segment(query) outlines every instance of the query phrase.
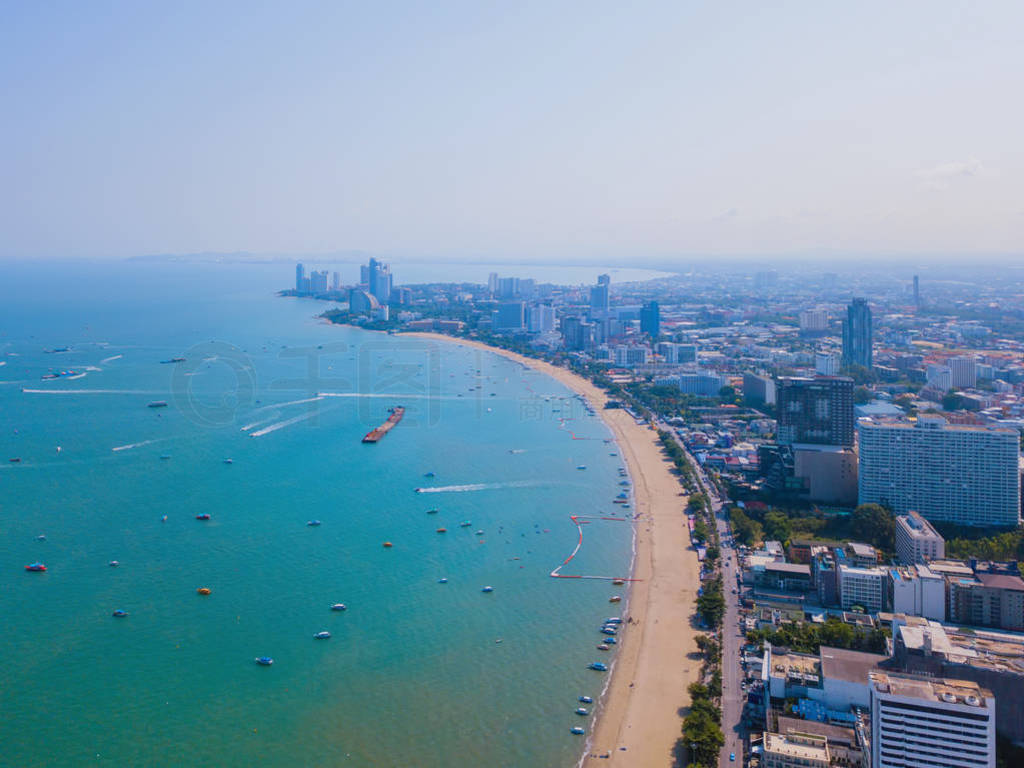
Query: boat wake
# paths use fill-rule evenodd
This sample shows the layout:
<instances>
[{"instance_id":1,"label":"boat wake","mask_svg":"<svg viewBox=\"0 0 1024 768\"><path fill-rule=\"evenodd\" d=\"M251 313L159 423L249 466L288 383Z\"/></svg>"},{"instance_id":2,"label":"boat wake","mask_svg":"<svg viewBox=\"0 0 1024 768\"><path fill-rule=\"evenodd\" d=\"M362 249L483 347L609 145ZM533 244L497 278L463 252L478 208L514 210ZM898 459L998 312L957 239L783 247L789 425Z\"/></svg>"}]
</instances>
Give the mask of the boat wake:
<instances>
[{"instance_id":1,"label":"boat wake","mask_svg":"<svg viewBox=\"0 0 1024 768\"><path fill-rule=\"evenodd\" d=\"M105 364L121 358L124 356L120 354L112 356L108 357L101 360L101 364Z\"/></svg>"},{"instance_id":2,"label":"boat wake","mask_svg":"<svg viewBox=\"0 0 1024 768\"><path fill-rule=\"evenodd\" d=\"M289 406L315 402L323 399L323 394L319 394L313 397L304 398L280 403L273 403L263 406L252 411L252 414L256 414L277 408L283 408Z\"/></svg>"},{"instance_id":3,"label":"boat wake","mask_svg":"<svg viewBox=\"0 0 1024 768\"><path fill-rule=\"evenodd\" d=\"M276 431L304 420L307 420L318 415L318 411L301 415L275 423L258 430L249 433L250 437L259 437Z\"/></svg>"},{"instance_id":4,"label":"boat wake","mask_svg":"<svg viewBox=\"0 0 1024 768\"><path fill-rule=\"evenodd\" d=\"M135 443L118 446L111 449L114 452L118 452L128 450L139 447L158 442L158 439L151 439Z\"/></svg>"},{"instance_id":5,"label":"boat wake","mask_svg":"<svg viewBox=\"0 0 1024 768\"><path fill-rule=\"evenodd\" d=\"M533 487L541 484L535 481L511 481L502 483L483 483L415 488L416 493L451 493L470 492L508 488L512 488Z\"/></svg>"},{"instance_id":6,"label":"boat wake","mask_svg":"<svg viewBox=\"0 0 1024 768\"><path fill-rule=\"evenodd\" d=\"M156 395L167 394L166 392L137 390L97 389L39 389L23 388L21 392L31 394L106 394L129 395Z\"/></svg>"}]
</instances>

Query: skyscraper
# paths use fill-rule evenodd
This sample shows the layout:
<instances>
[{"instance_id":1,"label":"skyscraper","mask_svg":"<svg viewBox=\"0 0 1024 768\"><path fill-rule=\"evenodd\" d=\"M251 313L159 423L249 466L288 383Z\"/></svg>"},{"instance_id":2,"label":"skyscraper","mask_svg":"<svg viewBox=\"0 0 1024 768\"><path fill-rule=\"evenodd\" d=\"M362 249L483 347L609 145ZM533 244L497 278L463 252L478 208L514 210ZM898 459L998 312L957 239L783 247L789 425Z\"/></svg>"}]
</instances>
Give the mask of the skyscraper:
<instances>
[{"instance_id":1,"label":"skyscraper","mask_svg":"<svg viewBox=\"0 0 1024 768\"><path fill-rule=\"evenodd\" d=\"M304 276L305 278L304 266L301 262L296 265L296 275L295 290L298 292L303 292L304 288Z\"/></svg>"},{"instance_id":2,"label":"skyscraper","mask_svg":"<svg viewBox=\"0 0 1024 768\"><path fill-rule=\"evenodd\" d=\"M920 307L919 279L919 275L914 275L913 280L913 295L915 306Z\"/></svg>"},{"instance_id":3,"label":"skyscraper","mask_svg":"<svg viewBox=\"0 0 1024 768\"><path fill-rule=\"evenodd\" d=\"M370 294L377 298L381 304L385 304L389 303L392 286L392 277L388 266L382 262L378 262L375 258L370 258L368 268L368 285Z\"/></svg>"},{"instance_id":4,"label":"skyscraper","mask_svg":"<svg viewBox=\"0 0 1024 768\"><path fill-rule=\"evenodd\" d=\"M844 366L859 365L869 369L872 367L872 318L870 308L865 298L854 298L847 310L847 317L843 323L843 348L842 353Z\"/></svg>"},{"instance_id":5,"label":"skyscraper","mask_svg":"<svg viewBox=\"0 0 1024 768\"><path fill-rule=\"evenodd\" d=\"M798 444L805 443L838 446L852 446L854 441L853 380L846 377L822 377L818 378L784 378L779 380L776 392L777 404L777 439L780 444Z\"/></svg>"},{"instance_id":6,"label":"skyscraper","mask_svg":"<svg viewBox=\"0 0 1024 768\"><path fill-rule=\"evenodd\" d=\"M640 314L641 327L641 331L656 339L660 333L660 311L658 301L649 301L644 304Z\"/></svg>"},{"instance_id":7,"label":"skyscraper","mask_svg":"<svg viewBox=\"0 0 1024 768\"><path fill-rule=\"evenodd\" d=\"M610 276L600 274L597 285L592 287L590 291L590 314L592 318L602 318L606 317L610 307Z\"/></svg>"}]
</instances>

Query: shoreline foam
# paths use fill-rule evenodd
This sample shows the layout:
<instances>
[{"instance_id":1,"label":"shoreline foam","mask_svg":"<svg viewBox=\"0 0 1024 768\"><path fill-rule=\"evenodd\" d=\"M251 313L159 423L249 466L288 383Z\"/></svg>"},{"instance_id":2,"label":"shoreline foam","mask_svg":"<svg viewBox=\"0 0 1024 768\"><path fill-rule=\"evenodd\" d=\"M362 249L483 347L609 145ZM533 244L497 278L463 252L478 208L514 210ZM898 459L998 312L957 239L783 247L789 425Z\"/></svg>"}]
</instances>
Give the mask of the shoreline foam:
<instances>
[{"instance_id":1,"label":"shoreline foam","mask_svg":"<svg viewBox=\"0 0 1024 768\"><path fill-rule=\"evenodd\" d=\"M656 433L620 409L603 409L608 396L591 382L565 368L476 341L429 332L402 333L403 337L449 342L489 351L548 375L588 400L614 435L619 454L631 477L634 499L634 552L633 575L627 603L630 619L615 655L614 666L580 765L606 755L600 766L670 766L675 762L674 749L681 735L682 719L678 711L689 705L688 685L698 679L700 669L693 622L699 579L699 565L689 537L680 486L660 448Z\"/></svg>"}]
</instances>

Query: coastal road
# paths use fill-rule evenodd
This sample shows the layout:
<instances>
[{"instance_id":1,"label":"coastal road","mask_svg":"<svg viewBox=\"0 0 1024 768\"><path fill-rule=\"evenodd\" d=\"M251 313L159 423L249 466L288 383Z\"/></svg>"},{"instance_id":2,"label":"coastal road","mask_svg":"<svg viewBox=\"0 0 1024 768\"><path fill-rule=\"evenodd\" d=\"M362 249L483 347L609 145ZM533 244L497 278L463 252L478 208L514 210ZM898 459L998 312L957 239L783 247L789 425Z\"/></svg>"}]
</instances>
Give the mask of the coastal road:
<instances>
[{"instance_id":1,"label":"coastal road","mask_svg":"<svg viewBox=\"0 0 1024 768\"><path fill-rule=\"evenodd\" d=\"M739 628L739 595L733 591L737 583L736 575L739 569L736 550L729 542L730 537L725 506L694 457L687 452L688 456L703 483L712 506L720 541L725 609L721 636L722 648L722 728L725 738L719 761L721 768L742 765L744 734L742 719L745 694L741 687L743 676L740 660L740 652L745 640ZM735 763L728 758L733 753L736 758ZM675 438L683 445L677 433Z\"/></svg>"}]
</instances>

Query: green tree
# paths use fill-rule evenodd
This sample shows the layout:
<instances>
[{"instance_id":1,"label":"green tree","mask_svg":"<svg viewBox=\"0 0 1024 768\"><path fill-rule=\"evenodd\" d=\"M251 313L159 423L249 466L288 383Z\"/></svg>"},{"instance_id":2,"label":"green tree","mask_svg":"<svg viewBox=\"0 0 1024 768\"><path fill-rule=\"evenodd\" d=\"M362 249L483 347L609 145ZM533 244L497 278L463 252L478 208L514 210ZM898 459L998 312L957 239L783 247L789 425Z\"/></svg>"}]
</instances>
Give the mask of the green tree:
<instances>
[{"instance_id":1,"label":"green tree","mask_svg":"<svg viewBox=\"0 0 1024 768\"><path fill-rule=\"evenodd\" d=\"M894 516L889 510L877 504L865 504L857 507L851 517L851 530L855 532L857 536L879 548L891 552L894 548Z\"/></svg>"},{"instance_id":2,"label":"green tree","mask_svg":"<svg viewBox=\"0 0 1024 768\"><path fill-rule=\"evenodd\" d=\"M761 524L748 516L738 507L732 507L729 511L729 516L732 530L737 540L741 543L747 546L752 546L763 540L763 530Z\"/></svg>"},{"instance_id":3,"label":"green tree","mask_svg":"<svg viewBox=\"0 0 1024 768\"><path fill-rule=\"evenodd\" d=\"M766 513L763 524L764 534L767 539L772 540L785 541L789 539L791 534L791 525L788 516L780 510L773 509Z\"/></svg>"},{"instance_id":4,"label":"green tree","mask_svg":"<svg viewBox=\"0 0 1024 768\"><path fill-rule=\"evenodd\" d=\"M856 405L863 405L869 403L873 398L873 394L871 390L864 386L858 386L854 388L853 396L853 400Z\"/></svg>"},{"instance_id":5,"label":"green tree","mask_svg":"<svg viewBox=\"0 0 1024 768\"><path fill-rule=\"evenodd\" d=\"M953 411L960 408L961 400L960 396L955 390L950 390L942 397L942 406L944 411Z\"/></svg>"}]
</instances>

